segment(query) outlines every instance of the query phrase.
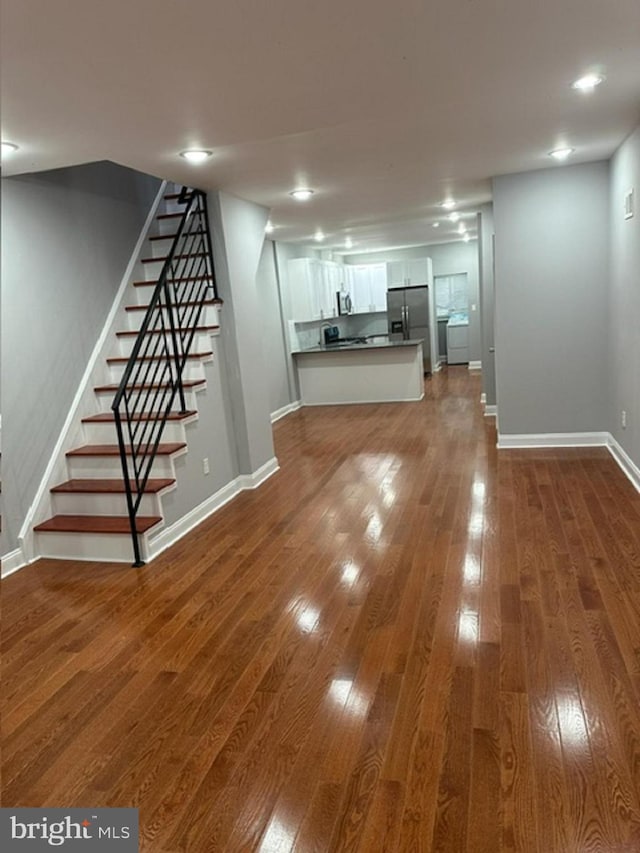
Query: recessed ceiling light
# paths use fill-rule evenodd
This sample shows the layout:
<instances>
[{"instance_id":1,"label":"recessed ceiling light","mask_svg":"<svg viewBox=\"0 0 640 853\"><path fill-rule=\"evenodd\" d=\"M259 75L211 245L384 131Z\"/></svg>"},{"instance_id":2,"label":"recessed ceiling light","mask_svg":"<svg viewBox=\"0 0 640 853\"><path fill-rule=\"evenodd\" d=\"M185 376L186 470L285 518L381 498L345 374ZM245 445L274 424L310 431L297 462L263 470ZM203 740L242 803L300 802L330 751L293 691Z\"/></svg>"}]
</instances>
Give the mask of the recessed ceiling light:
<instances>
[{"instance_id":1,"label":"recessed ceiling light","mask_svg":"<svg viewBox=\"0 0 640 853\"><path fill-rule=\"evenodd\" d=\"M458 233L462 234L466 233L466 228L464 224L462 223L461 222L458 228Z\"/></svg>"},{"instance_id":2,"label":"recessed ceiling light","mask_svg":"<svg viewBox=\"0 0 640 853\"><path fill-rule=\"evenodd\" d=\"M3 141L1 144L1 153L2 157L13 154L17 150L19 146L15 144L8 142Z\"/></svg>"},{"instance_id":3,"label":"recessed ceiling light","mask_svg":"<svg viewBox=\"0 0 640 853\"><path fill-rule=\"evenodd\" d=\"M274 227L270 220L266 223L265 230L265 232L269 234L273 232L274 228Z\"/></svg>"},{"instance_id":4,"label":"recessed ceiling light","mask_svg":"<svg viewBox=\"0 0 640 853\"><path fill-rule=\"evenodd\" d=\"M470 241L470 235L467 233L466 232L462 238L462 240L466 243Z\"/></svg>"},{"instance_id":5,"label":"recessed ceiling light","mask_svg":"<svg viewBox=\"0 0 640 853\"><path fill-rule=\"evenodd\" d=\"M441 207L447 210L450 210L456 207L456 202L452 199L447 199L440 203Z\"/></svg>"},{"instance_id":6,"label":"recessed ceiling light","mask_svg":"<svg viewBox=\"0 0 640 853\"><path fill-rule=\"evenodd\" d=\"M439 222L436 222L432 223L432 225L433 228L437 228L441 225L440 224Z\"/></svg>"},{"instance_id":7,"label":"recessed ceiling light","mask_svg":"<svg viewBox=\"0 0 640 853\"><path fill-rule=\"evenodd\" d=\"M305 201L309 199L313 195L314 191L310 189L306 188L300 188L289 193L294 198L299 201Z\"/></svg>"},{"instance_id":8,"label":"recessed ceiling light","mask_svg":"<svg viewBox=\"0 0 640 853\"><path fill-rule=\"evenodd\" d=\"M591 92L604 81L604 76L597 73L589 73L578 79L572 84L572 88L584 92Z\"/></svg>"},{"instance_id":9,"label":"recessed ceiling light","mask_svg":"<svg viewBox=\"0 0 640 853\"><path fill-rule=\"evenodd\" d=\"M353 242L351 238L349 237L347 237L345 241L345 248L350 249L353 247Z\"/></svg>"},{"instance_id":10,"label":"recessed ceiling light","mask_svg":"<svg viewBox=\"0 0 640 853\"><path fill-rule=\"evenodd\" d=\"M550 151L548 155L559 161L564 161L573 153L575 149L568 147L563 147L565 148L560 148Z\"/></svg>"},{"instance_id":11,"label":"recessed ceiling light","mask_svg":"<svg viewBox=\"0 0 640 853\"><path fill-rule=\"evenodd\" d=\"M212 155L212 151L201 149L191 149L180 152L180 156L192 163L200 163L205 161Z\"/></svg>"},{"instance_id":12,"label":"recessed ceiling light","mask_svg":"<svg viewBox=\"0 0 640 853\"><path fill-rule=\"evenodd\" d=\"M454 213L449 214L448 219L452 222L456 222L460 219L460 215L458 213L454 212Z\"/></svg>"},{"instance_id":13,"label":"recessed ceiling light","mask_svg":"<svg viewBox=\"0 0 640 853\"><path fill-rule=\"evenodd\" d=\"M324 233L319 230L315 233L314 238L317 242L321 242L324 241L325 237Z\"/></svg>"}]
</instances>

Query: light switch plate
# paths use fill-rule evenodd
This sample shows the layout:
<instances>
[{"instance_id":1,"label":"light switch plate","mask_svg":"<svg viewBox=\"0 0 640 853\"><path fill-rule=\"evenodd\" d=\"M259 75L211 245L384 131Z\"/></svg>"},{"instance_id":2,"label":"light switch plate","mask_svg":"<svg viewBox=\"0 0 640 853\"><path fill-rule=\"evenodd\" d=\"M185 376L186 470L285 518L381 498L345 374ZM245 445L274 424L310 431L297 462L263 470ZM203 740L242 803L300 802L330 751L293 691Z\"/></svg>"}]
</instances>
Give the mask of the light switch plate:
<instances>
[{"instance_id":1,"label":"light switch plate","mask_svg":"<svg viewBox=\"0 0 640 853\"><path fill-rule=\"evenodd\" d=\"M627 219L633 218L634 214L634 189L632 188L625 194L624 203L624 218Z\"/></svg>"}]
</instances>

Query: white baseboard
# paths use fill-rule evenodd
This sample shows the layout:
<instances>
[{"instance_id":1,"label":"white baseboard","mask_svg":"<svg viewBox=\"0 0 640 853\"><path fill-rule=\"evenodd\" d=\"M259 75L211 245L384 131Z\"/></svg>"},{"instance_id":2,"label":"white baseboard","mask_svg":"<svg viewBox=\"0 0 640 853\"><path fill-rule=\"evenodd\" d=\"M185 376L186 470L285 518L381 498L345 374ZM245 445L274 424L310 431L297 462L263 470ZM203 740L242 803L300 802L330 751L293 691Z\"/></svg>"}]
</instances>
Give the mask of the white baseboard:
<instances>
[{"instance_id":1,"label":"white baseboard","mask_svg":"<svg viewBox=\"0 0 640 853\"><path fill-rule=\"evenodd\" d=\"M515 434L498 434L497 448L502 449L553 448L589 446L609 446L610 433L605 432L580 432L576 433Z\"/></svg>"},{"instance_id":2,"label":"white baseboard","mask_svg":"<svg viewBox=\"0 0 640 853\"><path fill-rule=\"evenodd\" d=\"M301 405L300 399L294 402L286 405L275 411L271 413L270 418L272 424L284 417L291 413L300 409Z\"/></svg>"},{"instance_id":3,"label":"white baseboard","mask_svg":"<svg viewBox=\"0 0 640 853\"><path fill-rule=\"evenodd\" d=\"M631 458L615 438L609 432L592 432L590 433L574 433L519 435L498 435L497 448L502 449L552 448L575 447L606 447L620 468L640 494L640 468Z\"/></svg>"},{"instance_id":4,"label":"white baseboard","mask_svg":"<svg viewBox=\"0 0 640 853\"><path fill-rule=\"evenodd\" d=\"M482 369L482 362L479 360L475 360L473 361L469 361L468 366L468 370L473 371L481 371Z\"/></svg>"},{"instance_id":5,"label":"white baseboard","mask_svg":"<svg viewBox=\"0 0 640 853\"><path fill-rule=\"evenodd\" d=\"M153 559L234 498L242 491L249 489L255 489L279 469L278 460L274 457L250 475L240 475L170 526L165 528L155 537L147 542L146 557L148 561Z\"/></svg>"},{"instance_id":6,"label":"white baseboard","mask_svg":"<svg viewBox=\"0 0 640 853\"><path fill-rule=\"evenodd\" d=\"M1 569L0 576L3 578L7 577L25 566L28 563L21 548L17 548L1 557Z\"/></svg>"},{"instance_id":7,"label":"white baseboard","mask_svg":"<svg viewBox=\"0 0 640 853\"><path fill-rule=\"evenodd\" d=\"M436 373L441 371L442 367L442 361L438 360L435 365L432 371L432 373Z\"/></svg>"},{"instance_id":8,"label":"white baseboard","mask_svg":"<svg viewBox=\"0 0 640 853\"><path fill-rule=\"evenodd\" d=\"M277 458L273 457L250 475L239 475L237 479L240 486L240 490L251 490L258 487L279 470L279 466Z\"/></svg>"},{"instance_id":9,"label":"white baseboard","mask_svg":"<svg viewBox=\"0 0 640 853\"><path fill-rule=\"evenodd\" d=\"M640 467L636 465L616 439L611 435L609 435L608 447L609 451L619 466L634 486L639 493L640 491Z\"/></svg>"},{"instance_id":10,"label":"white baseboard","mask_svg":"<svg viewBox=\"0 0 640 853\"><path fill-rule=\"evenodd\" d=\"M484 417L497 417L497 405L485 405L484 410Z\"/></svg>"},{"instance_id":11,"label":"white baseboard","mask_svg":"<svg viewBox=\"0 0 640 853\"><path fill-rule=\"evenodd\" d=\"M484 392L482 392L480 398L480 403L483 407L486 403L486 393Z\"/></svg>"},{"instance_id":12,"label":"white baseboard","mask_svg":"<svg viewBox=\"0 0 640 853\"><path fill-rule=\"evenodd\" d=\"M48 494L56 466L73 443L69 439L72 429L77 427L77 415L84 396L90 386L94 370L109 335L127 288L132 279L136 264L164 194L167 181L163 181L151 206L145 222L141 230L100 335L93 349L62 428L55 445L33 501L27 513L17 539L28 563L39 556L34 553L34 539L33 528L38 519L39 508Z\"/></svg>"}]
</instances>

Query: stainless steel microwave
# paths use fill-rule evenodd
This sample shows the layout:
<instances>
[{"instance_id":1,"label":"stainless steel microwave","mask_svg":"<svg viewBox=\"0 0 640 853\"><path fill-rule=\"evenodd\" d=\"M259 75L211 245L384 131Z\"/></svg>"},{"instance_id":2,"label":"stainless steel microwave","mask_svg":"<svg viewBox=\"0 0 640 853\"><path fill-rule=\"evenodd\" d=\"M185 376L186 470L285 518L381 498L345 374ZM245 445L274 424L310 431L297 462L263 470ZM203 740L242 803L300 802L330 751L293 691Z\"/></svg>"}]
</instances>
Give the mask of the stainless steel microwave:
<instances>
[{"instance_id":1,"label":"stainless steel microwave","mask_svg":"<svg viewBox=\"0 0 640 853\"><path fill-rule=\"evenodd\" d=\"M338 315L344 315L352 313L353 305L351 297L349 293L341 291L337 291L337 297Z\"/></svg>"}]
</instances>

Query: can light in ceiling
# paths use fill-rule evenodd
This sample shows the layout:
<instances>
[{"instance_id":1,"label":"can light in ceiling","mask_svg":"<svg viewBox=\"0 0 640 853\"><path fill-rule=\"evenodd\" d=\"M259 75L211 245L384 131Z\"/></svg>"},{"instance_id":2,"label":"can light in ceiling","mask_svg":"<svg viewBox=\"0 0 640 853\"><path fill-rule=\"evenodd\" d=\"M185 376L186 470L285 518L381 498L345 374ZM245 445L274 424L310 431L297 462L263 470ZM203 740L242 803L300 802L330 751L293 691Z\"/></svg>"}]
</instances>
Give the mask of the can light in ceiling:
<instances>
[{"instance_id":1,"label":"can light in ceiling","mask_svg":"<svg viewBox=\"0 0 640 853\"><path fill-rule=\"evenodd\" d=\"M321 242L325 240L325 236L323 232L319 230L315 233L314 238L317 242Z\"/></svg>"},{"instance_id":2,"label":"can light in ceiling","mask_svg":"<svg viewBox=\"0 0 640 853\"><path fill-rule=\"evenodd\" d=\"M467 233L465 233L462 238L463 242L467 243L469 242L471 238L469 234Z\"/></svg>"},{"instance_id":3,"label":"can light in ceiling","mask_svg":"<svg viewBox=\"0 0 640 853\"><path fill-rule=\"evenodd\" d=\"M180 152L180 156L189 162L195 164L202 163L212 156L213 151L202 149L188 149Z\"/></svg>"},{"instance_id":4,"label":"can light in ceiling","mask_svg":"<svg viewBox=\"0 0 640 853\"><path fill-rule=\"evenodd\" d=\"M594 73L589 73L579 78L573 82L572 87L573 89L584 92L591 92L599 85L603 82L605 78L602 74Z\"/></svg>"},{"instance_id":5,"label":"can light in ceiling","mask_svg":"<svg viewBox=\"0 0 640 853\"><path fill-rule=\"evenodd\" d=\"M18 150L19 146L13 143L2 141L1 144L1 154L2 158L9 156L16 152Z\"/></svg>"},{"instance_id":6,"label":"can light in ceiling","mask_svg":"<svg viewBox=\"0 0 640 853\"><path fill-rule=\"evenodd\" d=\"M349 237L348 236L345 240L345 244L344 244L346 249L350 249L353 248L353 240Z\"/></svg>"},{"instance_id":7,"label":"can light in ceiling","mask_svg":"<svg viewBox=\"0 0 640 853\"><path fill-rule=\"evenodd\" d=\"M455 200L448 198L450 199L446 199L442 202L441 202L440 206L446 210L451 210L455 208L456 204Z\"/></svg>"},{"instance_id":8,"label":"can light in ceiling","mask_svg":"<svg viewBox=\"0 0 640 853\"><path fill-rule=\"evenodd\" d=\"M440 226L440 222L436 221L437 222L432 223L432 227L435 228L439 228Z\"/></svg>"},{"instance_id":9,"label":"can light in ceiling","mask_svg":"<svg viewBox=\"0 0 640 853\"><path fill-rule=\"evenodd\" d=\"M313 190L306 188L300 188L290 192L291 196L298 201L305 201L309 199L314 194Z\"/></svg>"},{"instance_id":10,"label":"can light in ceiling","mask_svg":"<svg viewBox=\"0 0 640 853\"><path fill-rule=\"evenodd\" d=\"M455 222L459 221L460 217L459 213L454 212L454 213L449 214L448 219L452 222L456 223Z\"/></svg>"},{"instance_id":11,"label":"can light in ceiling","mask_svg":"<svg viewBox=\"0 0 640 853\"><path fill-rule=\"evenodd\" d=\"M274 229L274 227L270 220L266 223L265 228L265 232L268 234L272 233Z\"/></svg>"},{"instance_id":12,"label":"can light in ceiling","mask_svg":"<svg viewBox=\"0 0 640 853\"><path fill-rule=\"evenodd\" d=\"M550 156L559 161L563 161L567 159L570 155L574 153L575 149L570 147L564 147L556 149L549 152L549 156Z\"/></svg>"}]
</instances>

